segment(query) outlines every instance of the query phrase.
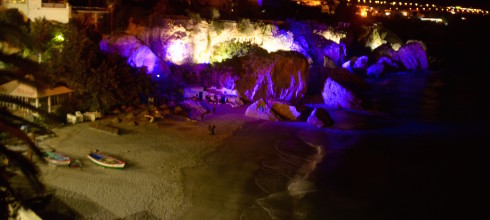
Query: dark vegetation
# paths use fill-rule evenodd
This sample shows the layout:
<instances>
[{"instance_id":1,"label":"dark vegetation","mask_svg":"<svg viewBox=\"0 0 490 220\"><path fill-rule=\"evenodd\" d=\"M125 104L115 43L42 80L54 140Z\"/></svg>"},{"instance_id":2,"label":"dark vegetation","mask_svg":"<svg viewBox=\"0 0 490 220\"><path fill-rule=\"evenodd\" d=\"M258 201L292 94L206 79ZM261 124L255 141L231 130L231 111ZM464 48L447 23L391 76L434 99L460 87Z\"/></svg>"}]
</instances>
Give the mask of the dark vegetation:
<instances>
[{"instance_id":1,"label":"dark vegetation","mask_svg":"<svg viewBox=\"0 0 490 220\"><path fill-rule=\"evenodd\" d=\"M28 146L31 155L34 154L43 161L41 152L34 143L31 137L26 133L18 129L22 126L30 126L30 133L43 134L51 133L43 124L28 121L25 119L14 115L6 109L2 107L0 110L0 157L2 161L0 164L0 219L6 219L9 213L8 209L8 205L18 203L28 207L28 196L19 190L10 182L10 177L15 174L20 174L31 185L34 192L39 193L43 191L44 187L37 177L39 170L27 157L20 153L7 148L6 145L17 142L21 142ZM30 42L32 42L25 33L26 29L18 26L19 24L15 24L16 20L8 20L17 16L10 17L9 11L6 17L5 14L0 15L0 44L2 45L0 49L0 82L4 82L12 80L18 80L28 84L39 86L46 85L46 78L41 68L34 62L23 57L20 49L31 48ZM47 112L39 111L29 104L9 97L1 96L0 102L15 104L38 112L48 118ZM25 78L26 74L30 74L36 78Z\"/></svg>"}]
</instances>

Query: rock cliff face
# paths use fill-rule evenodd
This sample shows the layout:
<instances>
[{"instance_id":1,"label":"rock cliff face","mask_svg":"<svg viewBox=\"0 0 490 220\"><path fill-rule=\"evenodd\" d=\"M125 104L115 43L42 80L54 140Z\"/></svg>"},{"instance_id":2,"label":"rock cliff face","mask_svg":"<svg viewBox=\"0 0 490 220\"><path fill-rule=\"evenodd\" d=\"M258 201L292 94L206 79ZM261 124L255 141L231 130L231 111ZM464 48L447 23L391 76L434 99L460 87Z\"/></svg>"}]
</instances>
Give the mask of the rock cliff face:
<instances>
[{"instance_id":1,"label":"rock cliff face","mask_svg":"<svg viewBox=\"0 0 490 220\"><path fill-rule=\"evenodd\" d=\"M115 53L127 58L127 63L134 67L146 67L148 72L152 74L158 74L167 75L171 73L168 66L166 63L153 53L153 51L141 41L134 36L130 35L117 35L103 39L100 43L100 48L104 51L110 53Z\"/></svg>"},{"instance_id":2,"label":"rock cliff face","mask_svg":"<svg viewBox=\"0 0 490 220\"><path fill-rule=\"evenodd\" d=\"M306 59L302 54L295 52L288 52L281 51L268 54L264 53L256 54L252 54L239 58L240 69L238 71L239 79L235 81L236 88L241 98L250 101L255 101L261 99L266 100L270 98L287 102L291 104L297 103L305 94L307 90L307 81L309 74L309 65Z\"/></svg>"},{"instance_id":3,"label":"rock cliff face","mask_svg":"<svg viewBox=\"0 0 490 220\"><path fill-rule=\"evenodd\" d=\"M397 52L401 62L406 69L409 70L415 70L420 69L425 70L429 68L427 58L427 56L423 46L418 42L411 42L406 44L399 48Z\"/></svg>"}]
</instances>

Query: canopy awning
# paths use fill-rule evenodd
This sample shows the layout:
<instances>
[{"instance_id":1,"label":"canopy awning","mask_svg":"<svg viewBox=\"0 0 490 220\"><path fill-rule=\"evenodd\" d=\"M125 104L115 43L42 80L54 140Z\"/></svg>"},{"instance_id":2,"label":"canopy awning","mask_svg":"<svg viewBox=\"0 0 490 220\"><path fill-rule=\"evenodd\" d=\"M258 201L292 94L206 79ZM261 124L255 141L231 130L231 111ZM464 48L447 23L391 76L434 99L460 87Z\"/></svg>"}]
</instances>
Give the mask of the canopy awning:
<instances>
[{"instance_id":1,"label":"canopy awning","mask_svg":"<svg viewBox=\"0 0 490 220\"><path fill-rule=\"evenodd\" d=\"M32 98L40 98L58 95L65 94L72 92L72 90L64 86L60 86L52 88L46 89L40 89L30 85L18 81L18 80L14 80L4 84L0 86L0 94L14 96Z\"/></svg>"}]
</instances>

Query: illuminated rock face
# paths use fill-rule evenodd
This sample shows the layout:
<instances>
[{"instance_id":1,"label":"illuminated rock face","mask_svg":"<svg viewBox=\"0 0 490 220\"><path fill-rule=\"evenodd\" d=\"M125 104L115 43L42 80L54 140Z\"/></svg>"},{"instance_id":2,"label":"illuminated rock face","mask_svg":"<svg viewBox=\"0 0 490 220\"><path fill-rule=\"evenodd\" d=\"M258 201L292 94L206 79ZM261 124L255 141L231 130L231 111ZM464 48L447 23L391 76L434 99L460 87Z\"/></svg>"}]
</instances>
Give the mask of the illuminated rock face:
<instances>
[{"instance_id":1,"label":"illuminated rock face","mask_svg":"<svg viewBox=\"0 0 490 220\"><path fill-rule=\"evenodd\" d=\"M376 63L372 65L367 68L366 73L368 77L377 78L380 76L384 69L384 66L385 65Z\"/></svg>"},{"instance_id":2,"label":"illuminated rock face","mask_svg":"<svg viewBox=\"0 0 490 220\"><path fill-rule=\"evenodd\" d=\"M340 66L344 60L346 56L346 52L345 45L341 44L337 44L336 42L326 39L322 36L316 34L312 34L305 39L308 41L309 51L313 58L315 63L320 64L320 65L324 63L324 57L326 56L338 66Z\"/></svg>"},{"instance_id":3,"label":"illuminated rock face","mask_svg":"<svg viewBox=\"0 0 490 220\"><path fill-rule=\"evenodd\" d=\"M161 74L165 75L170 73L168 66L165 62L155 55L152 50L135 37L130 35L118 35L120 36L115 36L104 39L100 42L100 47L103 51L111 53L115 53L127 58L127 63L134 67L146 67L149 74Z\"/></svg>"},{"instance_id":4,"label":"illuminated rock face","mask_svg":"<svg viewBox=\"0 0 490 220\"><path fill-rule=\"evenodd\" d=\"M275 53L265 54L251 54L240 59L239 80L235 81L237 90L241 98L250 101L255 101L261 99L266 100L270 98L287 102L291 104L296 104L305 94L307 90L307 81L309 74L309 65L306 59L302 54L295 52L290 52L280 51Z\"/></svg>"},{"instance_id":5,"label":"illuminated rock face","mask_svg":"<svg viewBox=\"0 0 490 220\"><path fill-rule=\"evenodd\" d=\"M308 116L307 122L308 124L316 126L320 128L332 125L334 122L333 120L325 109L317 108L316 109L315 108L309 117Z\"/></svg>"},{"instance_id":6,"label":"illuminated rock face","mask_svg":"<svg viewBox=\"0 0 490 220\"><path fill-rule=\"evenodd\" d=\"M276 102L271 105L271 107L272 111L278 115L283 119L285 120L292 121L296 121L299 116L300 116L300 112L298 112L294 106L290 106L290 105L278 102Z\"/></svg>"},{"instance_id":7,"label":"illuminated rock face","mask_svg":"<svg viewBox=\"0 0 490 220\"><path fill-rule=\"evenodd\" d=\"M366 69L368 65L368 57L366 56L360 56L362 57L358 57L355 61L353 67L355 69Z\"/></svg>"},{"instance_id":8,"label":"illuminated rock face","mask_svg":"<svg viewBox=\"0 0 490 220\"><path fill-rule=\"evenodd\" d=\"M259 119L265 120L278 121L278 120L275 116L271 111L271 110L267 105L262 99L259 99L259 100L250 105L249 106L246 110L245 113L246 116Z\"/></svg>"},{"instance_id":9,"label":"illuminated rock face","mask_svg":"<svg viewBox=\"0 0 490 220\"><path fill-rule=\"evenodd\" d=\"M409 70L415 70L420 69L425 70L429 68L426 53L423 47L420 43L416 42L410 42L400 47L400 48L397 52L401 62L406 69Z\"/></svg>"},{"instance_id":10,"label":"illuminated rock face","mask_svg":"<svg viewBox=\"0 0 490 220\"><path fill-rule=\"evenodd\" d=\"M361 109L361 102L354 94L354 93L345 88L330 78L327 78L325 82L324 87L322 94L323 99L326 106L333 108L340 108Z\"/></svg>"}]
</instances>

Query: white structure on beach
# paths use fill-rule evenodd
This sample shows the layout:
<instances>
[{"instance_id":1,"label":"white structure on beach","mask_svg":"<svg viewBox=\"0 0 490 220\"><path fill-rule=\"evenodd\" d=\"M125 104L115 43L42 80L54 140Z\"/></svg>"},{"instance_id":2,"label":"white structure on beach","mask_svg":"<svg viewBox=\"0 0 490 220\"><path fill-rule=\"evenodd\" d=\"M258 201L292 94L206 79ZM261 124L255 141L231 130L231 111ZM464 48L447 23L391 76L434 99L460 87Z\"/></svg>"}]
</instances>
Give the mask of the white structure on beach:
<instances>
[{"instance_id":1,"label":"white structure on beach","mask_svg":"<svg viewBox=\"0 0 490 220\"><path fill-rule=\"evenodd\" d=\"M52 88L44 89L37 88L31 85L26 84L21 82L17 80L14 80L0 85L0 95L4 96L8 96L13 98L18 99L31 104L37 108L41 108L48 111L48 112L52 112L53 106L59 105L66 98L72 93L72 90L64 86L60 86ZM15 104L10 103L6 103L0 102L0 106L3 106L14 110L23 109Z\"/></svg>"}]
</instances>

